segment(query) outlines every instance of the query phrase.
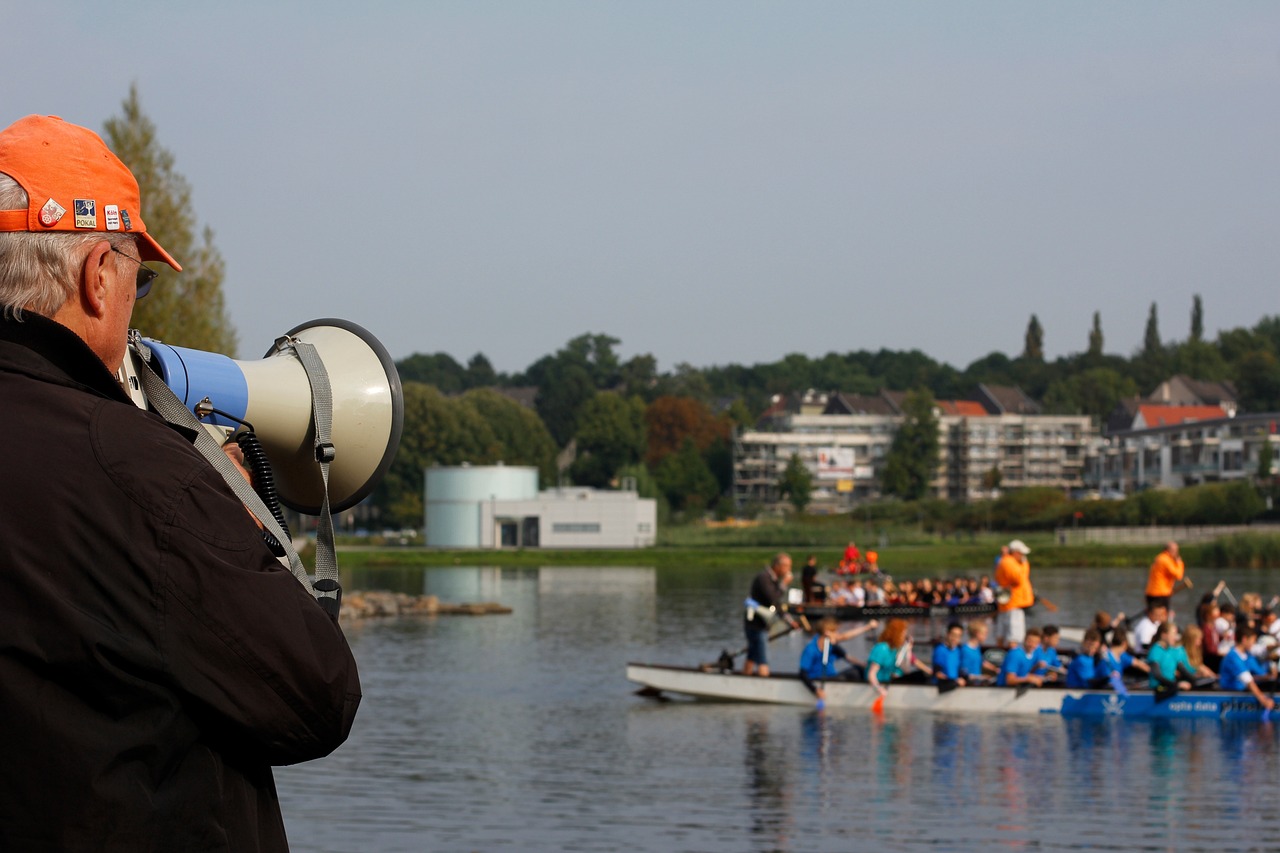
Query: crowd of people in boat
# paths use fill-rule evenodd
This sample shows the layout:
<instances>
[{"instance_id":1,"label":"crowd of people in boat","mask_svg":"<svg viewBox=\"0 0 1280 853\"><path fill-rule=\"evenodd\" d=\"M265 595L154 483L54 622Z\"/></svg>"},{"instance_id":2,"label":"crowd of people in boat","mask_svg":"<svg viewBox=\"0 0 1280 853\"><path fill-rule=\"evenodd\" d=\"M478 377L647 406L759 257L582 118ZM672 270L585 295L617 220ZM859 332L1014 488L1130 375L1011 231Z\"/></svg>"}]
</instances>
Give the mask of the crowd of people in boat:
<instances>
[{"instance_id":1,"label":"crowd of people in boat","mask_svg":"<svg viewBox=\"0 0 1280 853\"><path fill-rule=\"evenodd\" d=\"M822 619L800 657L800 676L821 700L824 681L840 678L867 681L882 693L894 682L934 683L942 690L991 685L1026 688L1056 685L1079 689L1111 689L1124 694L1130 687L1145 686L1157 691L1213 689L1248 692L1268 711L1276 704L1258 683L1275 690L1280 649L1280 614L1275 609L1279 595L1266 606L1258 593L1244 593L1237 602L1220 602L1225 583L1201 597L1192 622L1181 629L1170 607L1172 593L1191 586L1175 543L1170 542L1152 564L1146 589L1148 606L1137 621L1099 611L1083 635L1077 651L1059 652L1060 630L1055 626L1023 627L1011 642L1000 643L1004 655L987 655L987 621L952 622L936 641L929 664L916 657L908 620L892 619L884 626L865 663L850 659L841 643L880 626L874 621L842 632L836 619ZM892 583L889 579L836 580L827 592L826 603L870 604L906 603L937 604L977 600L996 601L999 594L986 578ZM785 557L784 572L772 574L781 559L761 577L784 585L790 581L790 559ZM1016 540L1004 549L998 563L1012 554L1024 562L1029 549ZM836 662L848 661L850 667L838 673Z\"/></svg>"},{"instance_id":2,"label":"crowd of people in boat","mask_svg":"<svg viewBox=\"0 0 1280 853\"><path fill-rule=\"evenodd\" d=\"M857 606L911 606L928 607L994 603L996 593L990 575L928 578L897 581L879 570L875 551L862 558L851 541L839 566L835 571L836 577L826 582L822 581L816 555L810 554L801 572L801 585L804 603L811 605ZM848 564L850 549L858 562ZM851 571L845 571L846 564L857 566Z\"/></svg>"}]
</instances>

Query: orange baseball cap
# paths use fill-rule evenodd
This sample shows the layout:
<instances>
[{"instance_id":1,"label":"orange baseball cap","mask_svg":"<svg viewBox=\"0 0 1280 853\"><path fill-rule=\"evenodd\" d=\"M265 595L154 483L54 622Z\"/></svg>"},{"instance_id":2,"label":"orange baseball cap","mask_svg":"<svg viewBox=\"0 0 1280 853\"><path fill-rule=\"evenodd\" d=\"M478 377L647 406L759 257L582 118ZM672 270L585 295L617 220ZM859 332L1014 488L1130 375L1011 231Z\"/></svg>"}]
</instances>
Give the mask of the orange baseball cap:
<instances>
[{"instance_id":1,"label":"orange baseball cap","mask_svg":"<svg viewBox=\"0 0 1280 853\"><path fill-rule=\"evenodd\" d=\"M15 179L29 195L28 209L0 211L0 231L13 232L103 232L118 231L136 236L141 261L160 261L181 272L181 267L147 232L142 219L139 188L135 177L95 132L51 116L30 115L0 131L0 171Z\"/></svg>"}]
</instances>

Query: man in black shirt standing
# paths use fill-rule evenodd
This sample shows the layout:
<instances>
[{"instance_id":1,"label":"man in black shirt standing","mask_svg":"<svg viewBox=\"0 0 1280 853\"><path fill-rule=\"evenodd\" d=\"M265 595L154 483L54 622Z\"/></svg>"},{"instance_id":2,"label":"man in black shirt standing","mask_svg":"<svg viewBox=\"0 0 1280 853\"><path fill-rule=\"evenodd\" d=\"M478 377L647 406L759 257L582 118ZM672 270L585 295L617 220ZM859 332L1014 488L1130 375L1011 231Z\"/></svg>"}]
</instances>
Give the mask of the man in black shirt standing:
<instances>
[{"instance_id":1,"label":"man in black shirt standing","mask_svg":"<svg viewBox=\"0 0 1280 853\"><path fill-rule=\"evenodd\" d=\"M792 560L787 553L779 553L768 568L764 570L753 580L749 597L747 601L744 627L748 648L742 674L766 677L771 673L767 662L767 650L770 626L781 617L794 629L796 623L784 612L787 588L792 578Z\"/></svg>"}]
</instances>

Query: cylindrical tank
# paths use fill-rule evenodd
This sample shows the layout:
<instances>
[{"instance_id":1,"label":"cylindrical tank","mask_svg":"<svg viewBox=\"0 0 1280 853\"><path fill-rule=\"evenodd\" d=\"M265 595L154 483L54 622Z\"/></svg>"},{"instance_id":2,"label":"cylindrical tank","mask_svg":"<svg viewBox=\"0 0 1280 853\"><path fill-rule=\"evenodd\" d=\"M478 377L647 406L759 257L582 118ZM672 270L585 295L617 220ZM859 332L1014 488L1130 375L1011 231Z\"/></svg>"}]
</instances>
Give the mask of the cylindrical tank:
<instances>
[{"instance_id":1,"label":"cylindrical tank","mask_svg":"<svg viewBox=\"0 0 1280 853\"><path fill-rule=\"evenodd\" d=\"M427 469L425 480L425 512L426 544L431 547L452 548L476 548L481 546L481 505L496 500L530 500L538 498L538 473L536 468L516 466L463 466L455 467L435 467Z\"/></svg>"}]
</instances>

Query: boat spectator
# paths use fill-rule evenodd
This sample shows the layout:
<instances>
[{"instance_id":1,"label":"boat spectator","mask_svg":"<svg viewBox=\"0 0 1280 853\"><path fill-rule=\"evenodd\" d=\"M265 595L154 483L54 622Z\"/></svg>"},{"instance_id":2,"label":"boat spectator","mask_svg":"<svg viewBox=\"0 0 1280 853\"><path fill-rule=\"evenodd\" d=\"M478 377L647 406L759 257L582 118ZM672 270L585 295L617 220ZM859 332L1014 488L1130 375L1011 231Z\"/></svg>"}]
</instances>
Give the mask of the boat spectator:
<instances>
[{"instance_id":1,"label":"boat spectator","mask_svg":"<svg viewBox=\"0 0 1280 853\"><path fill-rule=\"evenodd\" d=\"M1176 541L1169 541L1164 550L1159 553L1150 567L1145 591L1148 608L1156 604L1162 604L1167 608L1170 604L1170 598L1176 590L1184 587L1189 589L1192 585L1190 579L1185 577L1185 565L1179 554L1179 547Z\"/></svg>"},{"instance_id":2,"label":"boat spectator","mask_svg":"<svg viewBox=\"0 0 1280 853\"><path fill-rule=\"evenodd\" d=\"M868 573L877 575L881 573L881 569L878 563L878 553L875 551L867 551L865 559L862 565L863 571Z\"/></svg>"},{"instance_id":3,"label":"boat spectator","mask_svg":"<svg viewBox=\"0 0 1280 853\"><path fill-rule=\"evenodd\" d=\"M879 622L873 620L866 624L842 633L837 620L827 616L819 622L818 630L802 652L799 666L801 679L809 690L820 700L826 699L822 682L839 678L846 680L864 677L864 668L856 664L842 673L837 673L835 664L838 659L853 663L840 643L858 636L877 627Z\"/></svg>"},{"instance_id":4,"label":"boat spectator","mask_svg":"<svg viewBox=\"0 0 1280 853\"><path fill-rule=\"evenodd\" d=\"M995 592L989 576L983 575L979 581L979 602L985 604L991 604L995 603Z\"/></svg>"},{"instance_id":5,"label":"boat spectator","mask_svg":"<svg viewBox=\"0 0 1280 853\"><path fill-rule=\"evenodd\" d=\"M1007 547L1008 553L1002 557L996 571L995 581L1004 593L998 597L998 611L995 636L998 645L1006 649L1021 643L1025 634L1025 611L1035 603L1035 596L1030 577L1030 569L1028 557L1030 550L1021 540L1012 540Z\"/></svg>"},{"instance_id":6,"label":"boat spectator","mask_svg":"<svg viewBox=\"0 0 1280 853\"><path fill-rule=\"evenodd\" d=\"M1189 626L1184 635L1184 646L1186 636L1191 634L1193 627L1201 642L1201 652L1202 662L1216 673L1222 657L1220 647L1221 639L1218 632L1218 622L1220 611L1216 602L1210 601L1200 607L1200 617L1198 626Z\"/></svg>"},{"instance_id":7,"label":"boat spectator","mask_svg":"<svg viewBox=\"0 0 1280 853\"><path fill-rule=\"evenodd\" d=\"M998 668L984 658L982 647L988 634L988 626L985 620L972 620L967 627L968 641L960 648L960 672L969 684L989 683L992 677L998 673Z\"/></svg>"},{"instance_id":8,"label":"boat spectator","mask_svg":"<svg viewBox=\"0 0 1280 853\"><path fill-rule=\"evenodd\" d=\"M767 660L767 650L771 625L781 617L793 630L797 623L785 612L786 590L792 580L791 557L785 553L778 553L769 566L753 579L746 605L744 628L748 647L746 660L743 667L743 674L768 677L770 672Z\"/></svg>"},{"instance_id":9,"label":"boat spectator","mask_svg":"<svg viewBox=\"0 0 1280 853\"><path fill-rule=\"evenodd\" d=\"M865 583L865 593L868 606L884 606L887 602L887 595L883 584L873 579L867 579Z\"/></svg>"},{"instance_id":10,"label":"boat spectator","mask_svg":"<svg viewBox=\"0 0 1280 853\"><path fill-rule=\"evenodd\" d=\"M1181 644L1185 650L1190 669L1200 678L1216 678L1217 672L1211 667L1207 665L1205 658L1205 646L1203 632L1200 627L1193 625L1187 627L1182 636Z\"/></svg>"},{"instance_id":11,"label":"boat spectator","mask_svg":"<svg viewBox=\"0 0 1280 853\"><path fill-rule=\"evenodd\" d=\"M951 622L942 641L935 646L931 663L935 682L943 690L966 686L966 680L960 671L961 657L961 644L964 634L964 628L957 622Z\"/></svg>"},{"instance_id":12,"label":"boat spectator","mask_svg":"<svg viewBox=\"0 0 1280 853\"><path fill-rule=\"evenodd\" d=\"M817 578L819 569L816 555L810 554L802 568L801 579L804 604L820 604L826 600L826 587Z\"/></svg>"},{"instance_id":13,"label":"boat spectator","mask_svg":"<svg viewBox=\"0 0 1280 853\"><path fill-rule=\"evenodd\" d=\"M1240 596L1236 611L1236 624L1251 623L1256 620L1258 613L1262 608L1261 594L1254 592L1245 592Z\"/></svg>"},{"instance_id":14,"label":"boat spectator","mask_svg":"<svg viewBox=\"0 0 1280 853\"><path fill-rule=\"evenodd\" d=\"M1242 625L1237 629L1235 645L1223 658L1219 678L1219 685L1223 690L1249 691L1266 710L1274 709L1274 700L1264 694L1257 683L1258 677L1271 675L1269 670L1261 665L1249 652L1257 636L1257 629L1249 625Z\"/></svg>"},{"instance_id":15,"label":"boat spectator","mask_svg":"<svg viewBox=\"0 0 1280 853\"><path fill-rule=\"evenodd\" d=\"M842 556L841 567L845 573L858 573L862 560L861 554L854 541L850 540Z\"/></svg>"},{"instance_id":16,"label":"boat spectator","mask_svg":"<svg viewBox=\"0 0 1280 853\"><path fill-rule=\"evenodd\" d=\"M1106 675L1101 673L1102 635L1096 627L1090 627L1084 632L1079 651L1072 659L1067 669L1065 683L1067 688L1100 689L1106 686L1108 679Z\"/></svg>"},{"instance_id":17,"label":"boat spectator","mask_svg":"<svg viewBox=\"0 0 1280 853\"><path fill-rule=\"evenodd\" d=\"M1156 690L1189 689L1195 674L1191 671L1189 662L1174 623L1170 621L1164 621L1159 624L1153 636L1147 655L1147 663L1149 667L1149 686Z\"/></svg>"},{"instance_id":18,"label":"boat spectator","mask_svg":"<svg viewBox=\"0 0 1280 853\"><path fill-rule=\"evenodd\" d=\"M1158 625L1168 619L1168 609L1166 604L1155 604L1148 607L1143 617L1133 628L1133 647L1136 655L1145 655L1154 637Z\"/></svg>"},{"instance_id":19,"label":"boat spectator","mask_svg":"<svg viewBox=\"0 0 1280 853\"><path fill-rule=\"evenodd\" d=\"M1277 618L1277 614L1271 608L1263 608L1258 613L1258 627L1261 634L1267 634L1273 637L1280 637L1280 618Z\"/></svg>"},{"instance_id":20,"label":"boat spectator","mask_svg":"<svg viewBox=\"0 0 1280 853\"><path fill-rule=\"evenodd\" d=\"M1235 606L1230 603L1222 603L1219 608L1219 614L1214 624L1219 640L1218 653L1220 657L1225 656L1235 644L1236 612Z\"/></svg>"},{"instance_id":21,"label":"boat spectator","mask_svg":"<svg viewBox=\"0 0 1280 853\"><path fill-rule=\"evenodd\" d=\"M848 584L847 588L849 597L853 606L864 607L867 603L866 592L863 581L859 579L855 579Z\"/></svg>"},{"instance_id":22,"label":"boat spectator","mask_svg":"<svg viewBox=\"0 0 1280 853\"><path fill-rule=\"evenodd\" d=\"M882 696L886 693L886 686L893 680L903 678L905 667L910 664L925 674L932 674L932 669L917 660L913 653L906 620L897 618L889 620L880 636L879 641L872 649L868 659L867 680Z\"/></svg>"},{"instance_id":23,"label":"boat spectator","mask_svg":"<svg viewBox=\"0 0 1280 853\"><path fill-rule=\"evenodd\" d=\"M1099 631L1101 643L1105 645L1109 645L1113 633L1118 630L1122 630L1125 615L1122 611L1113 618L1108 612L1100 610L1095 613L1092 626Z\"/></svg>"},{"instance_id":24,"label":"boat spectator","mask_svg":"<svg viewBox=\"0 0 1280 853\"><path fill-rule=\"evenodd\" d=\"M1041 629L1042 635L1041 643L1034 653L1032 671L1044 677L1045 681L1056 681L1066 673L1058 652L1058 645L1060 638L1060 629L1055 625L1046 625Z\"/></svg>"},{"instance_id":25,"label":"boat spectator","mask_svg":"<svg viewBox=\"0 0 1280 853\"><path fill-rule=\"evenodd\" d=\"M1017 686L1025 684L1035 686L1042 686L1044 678L1032 672L1034 656L1041 643L1041 630L1033 627L1025 630L1023 640L1020 646L1008 650L997 677L997 684L1001 686Z\"/></svg>"}]
</instances>

